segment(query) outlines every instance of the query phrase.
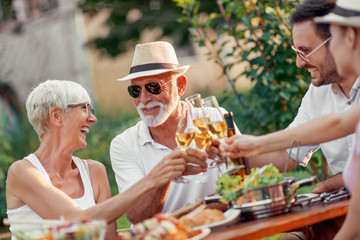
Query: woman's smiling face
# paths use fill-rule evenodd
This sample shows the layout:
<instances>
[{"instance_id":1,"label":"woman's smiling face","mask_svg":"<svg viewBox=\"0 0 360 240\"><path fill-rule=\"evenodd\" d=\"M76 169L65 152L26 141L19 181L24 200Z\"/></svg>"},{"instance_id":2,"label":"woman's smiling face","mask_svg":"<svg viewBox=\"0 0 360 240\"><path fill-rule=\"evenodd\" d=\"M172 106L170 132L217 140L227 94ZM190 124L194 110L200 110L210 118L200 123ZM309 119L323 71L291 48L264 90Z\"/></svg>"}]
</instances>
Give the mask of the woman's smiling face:
<instances>
[{"instance_id":1,"label":"woman's smiling face","mask_svg":"<svg viewBox=\"0 0 360 240\"><path fill-rule=\"evenodd\" d=\"M68 112L65 113L66 115L64 123L64 137L70 138L71 145L76 149L84 148L87 144L86 139L86 134L89 132L91 125L97 122L97 117L93 114L89 114L88 107L90 106L80 107L70 108Z\"/></svg>"}]
</instances>

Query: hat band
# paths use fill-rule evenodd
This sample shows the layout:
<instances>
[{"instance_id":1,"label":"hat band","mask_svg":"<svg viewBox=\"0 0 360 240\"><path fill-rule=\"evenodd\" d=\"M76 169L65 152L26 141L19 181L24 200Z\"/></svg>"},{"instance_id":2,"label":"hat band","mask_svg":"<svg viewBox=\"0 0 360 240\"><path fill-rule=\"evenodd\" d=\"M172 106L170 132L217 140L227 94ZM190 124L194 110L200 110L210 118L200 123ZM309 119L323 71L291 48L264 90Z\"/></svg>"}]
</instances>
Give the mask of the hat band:
<instances>
[{"instance_id":1,"label":"hat band","mask_svg":"<svg viewBox=\"0 0 360 240\"><path fill-rule=\"evenodd\" d=\"M346 17L360 16L360 11L346 9L338 6L335 6L333 10L332 9L332 13L334 13L334 14Z\"/></svg>"},{"instance_id":2,"label":"hat band","mask_svg":"<svg viewBox=\"0 0 360 240\"><path fill-rule=\"evenodd\" d=\"M165 69L175 69L179 67L179 65L178 64L164 63L149 63L151 64L146 64L134 66L130 68L130 74L133 73L139 72L152 70Z\"/></svg>"}]
</instances>

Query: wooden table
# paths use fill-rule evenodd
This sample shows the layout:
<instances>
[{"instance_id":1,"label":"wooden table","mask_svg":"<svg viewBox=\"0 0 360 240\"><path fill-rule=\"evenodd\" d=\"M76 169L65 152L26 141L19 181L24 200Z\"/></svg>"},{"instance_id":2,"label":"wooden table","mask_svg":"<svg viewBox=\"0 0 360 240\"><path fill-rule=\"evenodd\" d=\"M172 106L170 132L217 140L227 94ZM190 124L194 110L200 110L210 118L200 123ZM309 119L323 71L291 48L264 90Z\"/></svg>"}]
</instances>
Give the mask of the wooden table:
<instances>
[{"instance_id":1,"label":"wooden table","mask_svg":"<svg viewBox=\"0 0 360 240\"><path fill-rule=\"evenodd\" d=\"M205 240L246 239L257 239L271 236L278 233L287 232L307 226L344 216L346 215L349 205L350 199L340 201L327 204L321 203L316 205L300 207L302 206L293 207L291 212L289 213L262 219L254 220L247 222L241 222L235 225L230 226L224 229L214 231L203 240Z\"/></svg>"}]
</instances>

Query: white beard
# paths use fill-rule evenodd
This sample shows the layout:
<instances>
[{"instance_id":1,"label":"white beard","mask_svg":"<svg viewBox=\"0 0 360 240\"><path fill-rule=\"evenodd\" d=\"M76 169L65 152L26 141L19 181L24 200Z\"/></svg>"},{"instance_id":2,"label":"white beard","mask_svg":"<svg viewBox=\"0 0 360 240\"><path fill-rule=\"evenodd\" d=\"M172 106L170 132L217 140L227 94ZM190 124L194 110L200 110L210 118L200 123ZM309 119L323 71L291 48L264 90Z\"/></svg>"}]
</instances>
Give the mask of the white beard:
<instances>
[{"instance_id":1,"label":"white beard","mask_svg":"<svg viewBox=\"0 0 360 240\"><path fill-rule=\"evenodd\" d=\"M141 103L140 102L138 106L136 106L137 111L141 118L148 127L156 127L164 123L168 118L174 110L177 105L177 101L171 101L170 104L164 104L156 101L152 101L145 105ZM147 108L156 107L156 106L160 106L160 110L158 114L156 116L150 115L144 115L144 114L141 109L143 108Z\"/></svg>"}]
</instances>

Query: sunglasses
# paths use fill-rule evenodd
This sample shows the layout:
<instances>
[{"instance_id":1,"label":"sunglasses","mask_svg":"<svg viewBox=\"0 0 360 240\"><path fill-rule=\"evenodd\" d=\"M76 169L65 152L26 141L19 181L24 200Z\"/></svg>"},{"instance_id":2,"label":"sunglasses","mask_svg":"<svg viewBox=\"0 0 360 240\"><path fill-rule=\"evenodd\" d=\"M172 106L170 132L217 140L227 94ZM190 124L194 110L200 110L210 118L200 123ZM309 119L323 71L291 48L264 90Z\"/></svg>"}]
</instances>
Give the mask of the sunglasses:
<instances>
[{"instance_id":1,"label":"sunglasses","mask_svg":"<svg viewBox=\"0 0 360 240\"><path fill-rule=\"evenodd\" d=\"M79 104L70 104L66 106L69 108L73 108L80 107L88 112L88 114L90 117L92 113L94 116L95 112L93 108L92 108L91 104L87 103L81 103Z\"/></svg>"},{"instance_id":2,"label":"sunglasses","mask_svg":"<svg viewBox=\"0 0 360 240\"><path fill-rule=\"evenodd\" d=\"M302 51L298 49L293 45L291 47L299 56L302 59L307 62L311 61L307 58L314 53L320 48L328 42L332 37L329 37L313 50L310 53L306 54Z\"/></svg>"},{"instance_id":3,"label":"sunglasses","mask_svg":"<svg viewBox=\"0 0 360 240\"><path fill-rule=\"evenodd\" d=\"M160 94L162 90L161 88L161 84L157 82L149 82L144 85L145 89L152 94L156 95ZM140 97L141 91L142 86L138 85L131 85L129 86L128 87L128 91L131 97L136 98Z\"/></svg>"}]
</instances>

